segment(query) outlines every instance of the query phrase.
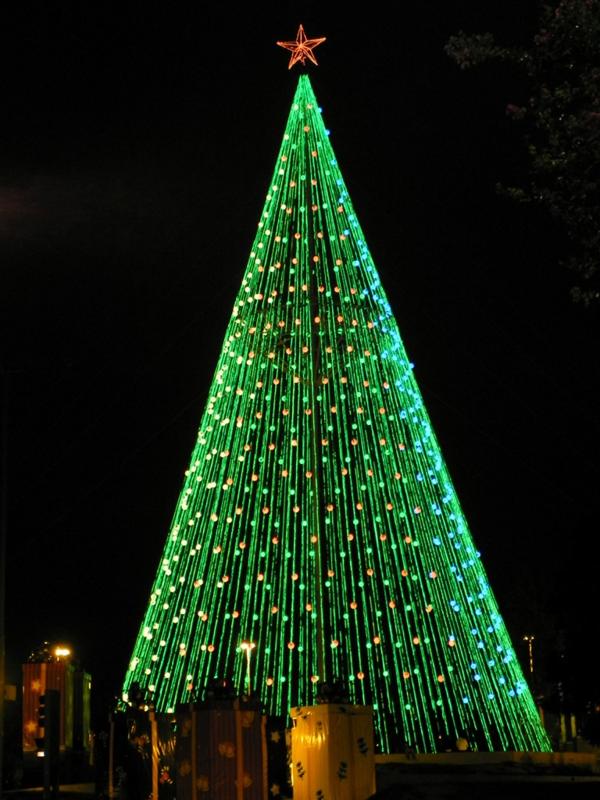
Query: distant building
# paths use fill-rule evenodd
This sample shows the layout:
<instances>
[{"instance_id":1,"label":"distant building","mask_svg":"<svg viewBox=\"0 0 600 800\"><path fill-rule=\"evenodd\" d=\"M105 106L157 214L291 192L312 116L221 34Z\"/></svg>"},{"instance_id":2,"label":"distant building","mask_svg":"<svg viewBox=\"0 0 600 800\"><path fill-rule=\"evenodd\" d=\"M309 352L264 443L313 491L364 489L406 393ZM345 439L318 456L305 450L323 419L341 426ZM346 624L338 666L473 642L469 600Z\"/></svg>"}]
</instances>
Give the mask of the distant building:
<instances>
[{"instance_id":1,"label":"distant building","mask_svg":"<svg viewBox=\"0 0 600 800\"><path fill-rule=\"evenodd\" d=\"M72 660L70 650L58 646L52 647L46 643L34 651L22 668L23 691L22 746L24 754L38 750L36 740L43 736L43 731L40 726L38 712L40 705L40 698L48 690L58 690L60 694L60 727L59 742L60 750L82 751L89 750L91 683L91 676Z\"/></svg>"}]
</instances>

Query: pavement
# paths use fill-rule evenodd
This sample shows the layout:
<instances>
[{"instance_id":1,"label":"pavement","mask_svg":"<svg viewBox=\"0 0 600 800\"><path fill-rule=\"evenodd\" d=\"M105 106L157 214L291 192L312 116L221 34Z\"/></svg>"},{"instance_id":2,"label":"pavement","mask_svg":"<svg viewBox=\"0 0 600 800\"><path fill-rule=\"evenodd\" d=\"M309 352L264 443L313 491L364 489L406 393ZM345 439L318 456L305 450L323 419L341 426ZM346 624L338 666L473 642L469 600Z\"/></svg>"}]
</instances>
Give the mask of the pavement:
<instances>
[{"instance_id":1,"label":"pavement","mask_svg":"<svg viewBox=\"0 0 600 800\"><path fill-rule=\"evenodd\" d=\"M60 785L58 798L69 798L69 800L89 800L97 797L95 784L91 783L87 784L78 784ZM32 788L13 790L5 790L0 797L7 800L23 800L35 798L41 798L43 795L43 787L32 787Z\"/></svg>"},{"instance_id":2,"label":"pavement","mask_svg":"<svg viewBox=\"0 0 600 800\"><path fill-rule=\"evenodd\" d=\"M504 775L500 774L488 775L484 774L458 775L454 773L440 773L436 774L417 774L398 776L384 788L380 789L370 800L462 800L567 800L598 800L600 796L600 776L548 775Z\"/></svg>"},{"instance_id":3,"label":"pavement","mask_svg":"<svg viewBox=\"0 0 600 800\"><path fill-rule=\"evenodd\" d=\"M467 800L566 800L597 800L600 796L600 776L536 775L490 775L482 774L460 775L453 773L409 774L400 776L384 789L380 789L370 800ZM61 785L58 797L68 800L90 800L98 797L94 784ZM3 792L2 800L30 800L43 797L43 788L38 787Z\"/></svg>"}]
</instances>

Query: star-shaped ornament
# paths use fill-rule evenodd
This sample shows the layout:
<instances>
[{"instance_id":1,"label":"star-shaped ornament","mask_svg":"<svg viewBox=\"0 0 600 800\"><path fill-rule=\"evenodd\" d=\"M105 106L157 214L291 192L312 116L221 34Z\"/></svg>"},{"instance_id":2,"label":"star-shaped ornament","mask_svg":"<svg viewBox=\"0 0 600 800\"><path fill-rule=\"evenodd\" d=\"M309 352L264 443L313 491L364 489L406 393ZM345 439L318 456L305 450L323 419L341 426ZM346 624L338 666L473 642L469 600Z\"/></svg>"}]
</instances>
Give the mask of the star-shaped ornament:
<instances>
[{"instance_id":1,"label":"star-shaped ornament","mask_svg":"<svg viewBox=\"0 0 600 800\"><path fill-rule=\"evenodd\" d=\"M302 25L300 25L298 31L297 36L295 41L277 41L277 45L291 51L292 54L287 68L290 69L298 62L305 64L307 58L316 65L318 64L313 52L314 48L323 43L326 39L325 37L310 39L307 38Z\"/></svg>"}]
</instances>

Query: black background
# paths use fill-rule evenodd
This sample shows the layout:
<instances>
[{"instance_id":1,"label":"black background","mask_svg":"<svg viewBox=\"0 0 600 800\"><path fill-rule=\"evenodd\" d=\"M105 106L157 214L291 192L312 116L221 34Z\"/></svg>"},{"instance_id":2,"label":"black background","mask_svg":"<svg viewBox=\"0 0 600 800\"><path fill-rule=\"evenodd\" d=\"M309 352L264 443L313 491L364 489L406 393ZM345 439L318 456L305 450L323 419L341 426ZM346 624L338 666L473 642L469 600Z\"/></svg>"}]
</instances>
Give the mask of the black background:
<instances>
[{"instance_id":1,"label":"black background","mask_svg":"<svg viewBox=\"0 0 600 800\"><path fill-rule=\"evenodd\" d=\"M598 432L598 313L572 304L567 291L575 278L556 265L567 242L539 209L515 206L495 193L495 182L518 180L527 166L524 146L504 106L528 99L526 84L516 70L492 65L464 74L444 55L443 46L452 32L493 30L501 41L528 42L535 30L537 2L461 2L397 4L399 23L389 17L390 3L371 3L354 13L341 3L291 3L184 7L175 3L22 3L0 18L1 91L0 156L0 360L8 385L8 448L7 637L10 677L18 683L20 663L44 639L69 641L105 696L118 693L159 559L226 326L259 218L297 79L276 39L293 39L301 21L309 36L328 36L310 76L350 194L401 329L441 445L491 581L520 653L524 633L535 633L538 676L565 682L585 700L599 690L591 651L597 631Z\"/></svg>"}]
</instances>

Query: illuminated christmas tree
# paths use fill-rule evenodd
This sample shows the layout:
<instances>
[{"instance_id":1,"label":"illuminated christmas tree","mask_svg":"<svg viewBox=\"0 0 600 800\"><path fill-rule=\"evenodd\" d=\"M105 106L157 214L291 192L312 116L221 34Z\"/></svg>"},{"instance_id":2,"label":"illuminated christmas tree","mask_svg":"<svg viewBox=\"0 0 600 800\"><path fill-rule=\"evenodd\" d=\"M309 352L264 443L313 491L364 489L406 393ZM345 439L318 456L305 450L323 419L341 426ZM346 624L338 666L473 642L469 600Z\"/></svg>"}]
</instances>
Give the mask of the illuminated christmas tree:
<instances>
[{"instance_id":1,"label":"illuminated christmas tree","mask_svg":"<svg viewBox=\"0 0 600 800\"><path fill-rule=\"evenodd\" d=\"M168 711L198 695L213 680L229 677L238 688L256 691L269 712L286 715L292 706L314 704L325 683L343 682L352 702L373 705L378 745L385 752L407 743L421 751L436 751L442 741L466 734L481 749L549 750L549 744L455 493L395 321L349 197L308 77L301 75L243 280L235 302L177 507L124 684L124 702L132 682L143 686L158 710Z\"/></svg>"}]
</instances>

